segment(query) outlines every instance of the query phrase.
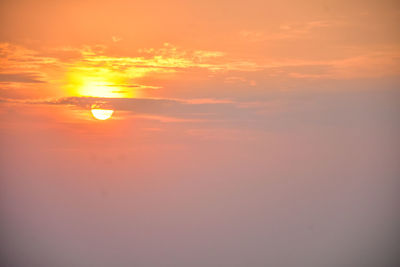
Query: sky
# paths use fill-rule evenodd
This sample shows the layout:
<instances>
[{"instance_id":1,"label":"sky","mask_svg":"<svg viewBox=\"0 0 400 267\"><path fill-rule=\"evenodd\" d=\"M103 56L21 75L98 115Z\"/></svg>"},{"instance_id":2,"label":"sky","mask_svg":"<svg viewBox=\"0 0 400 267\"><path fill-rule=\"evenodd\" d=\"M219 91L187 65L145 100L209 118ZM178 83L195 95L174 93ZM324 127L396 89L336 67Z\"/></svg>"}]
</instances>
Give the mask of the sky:
<instances>
[{"instance_id":1,"label":"sky","mask_svg":"<svg viewBox=\"0 0 400 267\"><path fill-rule=\"evenodd\" d=\"M0 201L2 262L8 267L42 266L89 267L129 266L142 267L172 266L177 267L262 267L392 267L399 247L398 229L400 218L398 213L400 140L400 3L394 0L313 0L271 1L261 0L147 1L3 0L0 4Z\"/></svg>"}]
</instances>

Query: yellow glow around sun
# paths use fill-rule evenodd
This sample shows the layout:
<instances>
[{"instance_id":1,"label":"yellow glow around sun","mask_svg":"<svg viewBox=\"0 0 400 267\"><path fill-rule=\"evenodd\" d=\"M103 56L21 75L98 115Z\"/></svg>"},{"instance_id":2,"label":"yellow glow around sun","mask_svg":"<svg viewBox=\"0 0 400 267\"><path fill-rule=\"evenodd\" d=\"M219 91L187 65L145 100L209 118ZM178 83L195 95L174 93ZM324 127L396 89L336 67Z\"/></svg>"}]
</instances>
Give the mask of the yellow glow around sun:
<instances>
[{"instance_id":1,"label":"yellow glow around sun","mask_svg":"<svg viewBox=\"0 0 400 267\"><path fill-rule=\"evenodd\" d=\"M127 86L127 79L121 73L115 72L105 68L99 67L94 68L88 67L78 67L73 69L68 73L67 80L67 90L71 95L78 96L92 97L109 98L129 98L137 96L134 88Z\"/></svg>"},{"instance_id":2,"label":"yellow glow around sun","mask_svg":"<svg viewBox=\"0 0 400 267\"><path fill-rule=\"evenodd\" d=\"M94 117L95 118L99 120L106 120L110 118L114 112L114 110L106 109L100 109L94 108L96 109L91 109L91 112Z\"/></svg>"}]
</instances>

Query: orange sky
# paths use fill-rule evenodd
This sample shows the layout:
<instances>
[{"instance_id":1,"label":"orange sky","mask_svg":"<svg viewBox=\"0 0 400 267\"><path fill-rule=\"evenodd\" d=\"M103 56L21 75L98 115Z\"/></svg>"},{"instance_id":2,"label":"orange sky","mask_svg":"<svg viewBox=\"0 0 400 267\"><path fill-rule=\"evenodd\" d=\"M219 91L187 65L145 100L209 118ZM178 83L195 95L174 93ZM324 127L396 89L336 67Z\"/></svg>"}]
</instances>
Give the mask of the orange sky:
<instances>
[{"instance_id":1,"label":"orange sky","mask_svg":"<svg viewBox=\"0 0 400 267\"><path fill-rule=\"evenodd\" d=\"M342 0L274 1L259 0L147 1L4 0L0 2L0 166L2 202L0 216L7 219L3 230L8 233L4 247L22 256L9 255L9 260L18 267L36 259L40 266L95 266L179 267L228 266L330 266L339 259L347 266L364 266L362 260L372 262L391 249L391 236L400 217L394 211L396 195L395 184L399 173L400 55L400 6L398 1ZM110 120L96 120L90 112L94 108L115 110Z\"/></svg>"},{"instance_id":2,"label":"orange sky","mask_svg":"<svg viewBox=\"0 0 400 267\"><path fill-rule=\"evenodd\" d=\"M315 83L346 79L392 77L399 74L399 36L398 31L399 11L396 1L299 1L281 2L249 1L245 5L240 1L204 1L200 3L181 1L168 2L158 1L68 1L2 1L1 7L2 95L8 98L44 98L77 95L76 89L69 91L66 87L77 87L79 82L69 80L67 76L80 75L77 79L87 79L95 75L107 75L125 86L138 86L128 88L129 96L138 95L149 97L241 99L241 93L233 88L244 87L249 98L261 91L292 89L305 83ZM32 85L41 89L31 90ZM209 87L221 88L216 90Z\"/></svg>"}]
</instances>

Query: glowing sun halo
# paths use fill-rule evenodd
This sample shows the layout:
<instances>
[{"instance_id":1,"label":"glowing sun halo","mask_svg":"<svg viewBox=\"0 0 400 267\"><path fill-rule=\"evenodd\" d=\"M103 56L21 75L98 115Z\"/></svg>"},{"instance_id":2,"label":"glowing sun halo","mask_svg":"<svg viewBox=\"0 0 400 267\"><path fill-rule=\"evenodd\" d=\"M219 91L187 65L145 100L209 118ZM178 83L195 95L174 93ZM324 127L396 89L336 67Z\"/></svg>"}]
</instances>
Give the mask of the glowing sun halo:
<instances>
[{"instance_id":1,"label":"glowing sun halo","mask_svg":"<svg viewBox=\"0 0 400 267\"><path fill-rule=\"evenodd\" d=\"M95 118L99 120L106 120L110 118L111 118L112 114L113 114L114 110L110 109L103 109L93 108L92 107L91 112L94 117Z\"/></svg>"}]
</instances>

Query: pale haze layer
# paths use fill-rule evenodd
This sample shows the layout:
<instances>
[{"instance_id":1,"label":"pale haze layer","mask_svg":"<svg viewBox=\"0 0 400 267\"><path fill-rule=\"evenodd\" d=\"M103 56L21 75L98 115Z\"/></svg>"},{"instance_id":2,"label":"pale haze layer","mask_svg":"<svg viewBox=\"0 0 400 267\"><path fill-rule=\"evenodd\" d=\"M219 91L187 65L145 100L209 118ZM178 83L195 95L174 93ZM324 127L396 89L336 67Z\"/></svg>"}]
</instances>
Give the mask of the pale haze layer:
<instances>
[{"instance_id":1,"label":"pale haze layer","mask_svg":"<svg viewBox=\"0 0 400 267\"><path fill-rule=\"evenodd\" d=\"M39 1L15 0L0 2L0 200L1 266L14 267L36 266L95 267L123 266L148 267L168 266L181 267L265 267L393 267L397 259L399 215L400 88L400 6L398 1L138 1ZM105 116L101 121L93 117L94 109Z\"/></svg>"}]
</instances>

